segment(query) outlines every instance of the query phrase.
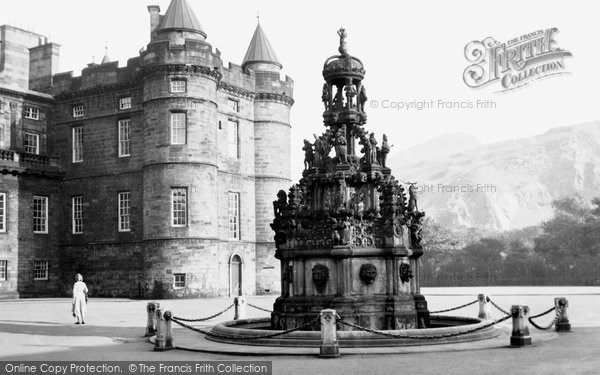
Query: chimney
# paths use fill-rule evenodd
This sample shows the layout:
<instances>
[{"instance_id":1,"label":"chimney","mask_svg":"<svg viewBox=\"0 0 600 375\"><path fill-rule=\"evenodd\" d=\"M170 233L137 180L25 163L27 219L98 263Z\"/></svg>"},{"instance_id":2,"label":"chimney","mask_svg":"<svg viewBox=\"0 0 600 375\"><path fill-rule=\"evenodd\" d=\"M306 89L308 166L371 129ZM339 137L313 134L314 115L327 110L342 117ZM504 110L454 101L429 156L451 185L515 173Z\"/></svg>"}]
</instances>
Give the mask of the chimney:
<instances>
[{"instance_id":1,"label":"chimney","mask_svg":"<svg viewBox=\"0 0 600 375\"><path fill-rule=\"evenodd\" d=\"M60 72L59 71L60 44L52 43L46 43L29 49L29 90L47 92L52 86L52 77ZM42 41L47 42L47 38Z\"/></svg>"},{"instance_id":2,"label":"chimney","mask_svg":"<svg viewBox=\"0 0 600 375\"><path fill-rule=\"evenodd\" d=\"M155 39L155 32L159 25L161 16L160 15L160 7L157 5L151 5L147 7L150 15L150 21L151 37L151 41Z\"/></svg>"}]
</instances>

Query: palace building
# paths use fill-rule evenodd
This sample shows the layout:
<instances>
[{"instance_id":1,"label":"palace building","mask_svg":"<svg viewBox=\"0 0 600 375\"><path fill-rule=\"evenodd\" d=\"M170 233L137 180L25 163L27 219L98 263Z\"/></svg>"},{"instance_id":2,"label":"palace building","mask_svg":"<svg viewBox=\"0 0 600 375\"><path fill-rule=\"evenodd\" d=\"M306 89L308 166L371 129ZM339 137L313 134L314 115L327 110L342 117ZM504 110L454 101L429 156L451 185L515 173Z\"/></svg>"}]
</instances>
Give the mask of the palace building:
<instances>
[{"instance_id":1,"label":"palace building","mask_svg":"<svg viewBox=\"0 0 600 375\"><path fill-rule=\"evenodd\" d=\"M241 65L222 63L219 50L213 48L187 0L172 0L164 15L158 6L149 6L150 42L122 68L106 55L100 64L89 64L78 77L58 71L60 46L39 34L6 25L0 27L0 298L68 295L76 272L83 274L92 296L158 298L274 293L279 291L279 266L274 257L275 245L270 224L273 219L273 196L290 184L290 109L293 104L293 80L280 77L282 66L259 23Z\"/></svg>"}]
</instances>

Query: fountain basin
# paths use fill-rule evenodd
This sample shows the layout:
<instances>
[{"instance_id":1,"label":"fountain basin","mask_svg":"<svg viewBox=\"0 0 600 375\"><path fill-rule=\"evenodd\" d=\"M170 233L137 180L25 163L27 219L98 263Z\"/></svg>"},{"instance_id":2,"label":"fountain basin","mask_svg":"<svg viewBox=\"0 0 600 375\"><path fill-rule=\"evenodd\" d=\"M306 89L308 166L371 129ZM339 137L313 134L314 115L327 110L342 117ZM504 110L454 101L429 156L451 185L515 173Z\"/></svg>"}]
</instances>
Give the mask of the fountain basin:
<instances>
[{"instance_id":1,"label":"fountain basin","mask_svg":"<svg viewBox=\"0 0 600 375\"><path fill-rule=\"evenodd\" d=\"M419 329L387 330L382 332L405 337L389 337L362 331L337 331L337 337L340 348L416 346L468 342L489 339L499 336L500 332L492 326L473 331L490 323L490 321L474 318L440 315L431 317L431 328ZM297 347L319 347L321 343L321 331L297 331L274 337L253 339L252 337L261 336L282 332L270 329L271 323L270 318L256 318L254 319L244 319L224 322L213 327L211 332L219 336L206 335L206 339L223 343L242 345ZM445 335L456 335L449 337L438 337Z\"/></svg>"}]
</instances>

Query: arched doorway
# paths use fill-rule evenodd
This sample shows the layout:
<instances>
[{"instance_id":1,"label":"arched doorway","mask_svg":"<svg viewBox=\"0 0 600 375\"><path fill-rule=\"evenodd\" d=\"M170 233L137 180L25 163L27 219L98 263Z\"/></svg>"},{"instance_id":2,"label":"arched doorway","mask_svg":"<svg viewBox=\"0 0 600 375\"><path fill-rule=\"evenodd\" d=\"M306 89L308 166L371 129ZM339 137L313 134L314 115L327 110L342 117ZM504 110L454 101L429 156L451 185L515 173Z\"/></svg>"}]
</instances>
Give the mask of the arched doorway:
<instances>
[{"instance_id":1,"label":"arched doorway","mask_svg":"<svg viewBox=\"0 0 600 375\"><path fill-rule=\"evenodd\" d=\"M230 296L241 296L243 291L242 288L243 283L242 276L243 275L242 270L242 261L240 255L234 254L230 259Z\"/></svg>"}]
</instances>

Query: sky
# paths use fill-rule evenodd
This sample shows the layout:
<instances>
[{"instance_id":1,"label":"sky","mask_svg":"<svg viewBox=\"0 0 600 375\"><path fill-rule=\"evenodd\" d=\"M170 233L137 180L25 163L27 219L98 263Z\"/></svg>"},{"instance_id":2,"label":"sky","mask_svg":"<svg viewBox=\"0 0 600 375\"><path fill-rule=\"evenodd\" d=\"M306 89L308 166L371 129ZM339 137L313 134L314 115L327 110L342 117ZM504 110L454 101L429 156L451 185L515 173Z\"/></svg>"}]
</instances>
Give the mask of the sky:
<instances>
[{"instance_id":1,"label":"sky","mask_svg":"<svg viewBox=\"0 0 600 375\"><path fill-rule=\"evenodd\" d=\"M223 61L240 64L253 34L259 13L261 24L284 67L283 72L295 81L294 105L291 112L292 134L292 178L299 179L302 166L302 140L323 131L321 94L323 62L330 56L338 54L338 30L342 25L347 31L349 52L363 61L367 72L364 82L369 99L367 130L374 131L379 139L385 132L393 146L393 153L446 133L469 132L485 143L537 135L555 127L600 120L599 92L600 80L596 3L591 1L435 1L399 1L287 2L264 0L231 0L227 2L188 0L208 36L207 41L222 52ZM101 1L73 0L0 0L0 24L7 23L49 36L52 41L61 44L61 71L74 71L75 76L95 57L96 63L101 60L107 43L110 57L122 66L149 42L149 26L148 5L159 5L163 14L169 5L170 0L105 0ZM555 38L559 47L570 51L574 56L564 60L568 73L536 81L521 89L500 93L498 84L474 90L463 82L463 72L470 64L464 56L465 46L472 41L492 36L502 43L538 29L559 28ZM392 102L433 101L432 109L391 109ZM477 100L494 102L489 108L445 108L447 102L471 102L476 105Z\"/></svg>"}]
</instances>

